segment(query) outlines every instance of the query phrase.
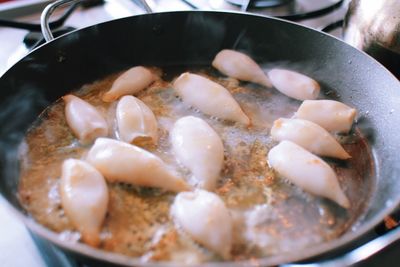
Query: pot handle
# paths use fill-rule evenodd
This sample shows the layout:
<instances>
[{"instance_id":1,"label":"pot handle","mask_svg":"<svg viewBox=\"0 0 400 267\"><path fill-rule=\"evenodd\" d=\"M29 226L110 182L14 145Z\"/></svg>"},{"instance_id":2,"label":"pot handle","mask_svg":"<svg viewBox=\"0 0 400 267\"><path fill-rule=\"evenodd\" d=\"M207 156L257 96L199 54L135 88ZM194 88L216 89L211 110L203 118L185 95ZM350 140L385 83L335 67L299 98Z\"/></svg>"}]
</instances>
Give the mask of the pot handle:
<instances>
[{"instance_id":1,"label":"pot handle","mask_svg":"<svg viewBox=\"0 0 400 267\"><path fill-rule=\"evenodd\" d=\"M363 245L347 253L340 257L329 260L313 263L309 263L289 264L281 265L281 267L326 267L349 266L354 266L360 263L376 254L392 244L400 240L400 227L396 227L398 228L393 229L387 233L366 243Z\"/></svg>"},{"instance_id":2,"label":"pot handle","mask_svg":"<svg viewBox=\"0 0 400 267\"><path fill-rule=\"evenodd\" d=\"M51 31L49 23L50 17L52 14L58 7L68 5L77 4L86 0L58 0L46 6L41 15L40 21L41 25L41 30L45 40L48 42L54 39L54 37ZM149 14L153 12L149 5L147 4L146 0L131 0L134 2L139 2L142 6L146 13Z\"/></svg>"}]
</instances>

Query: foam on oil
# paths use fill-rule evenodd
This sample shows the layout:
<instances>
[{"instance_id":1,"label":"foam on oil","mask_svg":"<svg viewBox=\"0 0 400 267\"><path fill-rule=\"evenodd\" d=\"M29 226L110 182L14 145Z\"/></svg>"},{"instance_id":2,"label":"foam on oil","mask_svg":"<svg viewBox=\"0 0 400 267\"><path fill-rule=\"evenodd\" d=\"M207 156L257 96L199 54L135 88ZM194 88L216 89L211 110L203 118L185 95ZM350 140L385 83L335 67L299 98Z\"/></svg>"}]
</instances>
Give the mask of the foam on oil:
<instances>
[{"instance_id":1,"label":"foam on oil","mask_svg":"<svg viewBox=\"0 0 400 267\"><path fill-rule=\"evenodd\" d=\"M269 256L317 244L338 237L349 228L365 207L365 198L369 192L369 178L371 171L371 158L366 158L360 163L355 158L345 163L334 161L328 162L337 173L342 187L352 201L352 208L347 211L326 200L309 195L277 175L269 168L266 155L275 144L269 134L273 121L281 117L291 118L301 102L290 99L274 90L218 76L208 69L192 70L213 80L226 87L251 119L251 127L205 115L200 111L183 103L176 95L171 87L171 80L185 70L179 69L165 70L164 77L136 96L150 107L156 116L159 126L159 144L155 146L148 143L140 144L145 148L158 156L179 173L190 183L195 183L190 172L176 160L172 152L168 134L175 121L181 117L191 115L204 119L222 137L225 153L224 167L215 192L221 197L230 210L234 223L234 242L232 250L233 259L238 260ZM174 194L155 189L142 188L124 184L109 184L110 202L102 233L102 243L100 248L147 260L179 261L189 263L220 260L216 255L198 245L173 225L169 215L169 208L174 198ZM61 163L65 158L82 158L91 146L81 146L70 132L64 117L64 103L58 100L44 112L27 135L24 148L19 195L22 203L32 217L67 240L80 239L62 210L58 190ZM112 75L102 80L88 85L73 93L81 97L95 106L103 113L113 131L110 137L119 139L115 123L115 103L103 103L100 96L110 88L117 75ZM344 147L352 155L368 151L367 144L356 133Z\"/></svg>"}]
</instances>

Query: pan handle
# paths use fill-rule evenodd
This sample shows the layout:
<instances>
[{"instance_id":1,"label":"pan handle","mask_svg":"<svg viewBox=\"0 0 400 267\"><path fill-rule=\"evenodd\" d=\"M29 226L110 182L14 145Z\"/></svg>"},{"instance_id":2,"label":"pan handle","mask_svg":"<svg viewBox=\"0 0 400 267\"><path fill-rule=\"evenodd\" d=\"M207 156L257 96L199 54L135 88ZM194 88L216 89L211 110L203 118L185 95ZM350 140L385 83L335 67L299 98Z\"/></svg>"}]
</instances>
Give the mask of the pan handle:
<instances>
[{"instance_id":1,"label":"pan handle","mask_svg":"<svg viewBox=\"0 0 400 267\"><path fill-rule=\"evenodd\" d=\"M78 4L86 0L58 0L46 6L41 15L40 21L41 25L41 29L44 39L45 37L46 42L48 42L54 39L54 37L51 31L49 22L50 18L50 17L55 10L59 7L67 5ZM142 6L146 13L152 13L152 10L145 0L131 0L134 2L139 2Z\"/></svg>"},{"instance_id":2,"label":"pan handle","mask_svg":"<svg viewBox=\"0 0 400 267\"><path fill-rule=\"evenodd\" d=\"M398 228L393 229L387 233L379 237L374 239L359 247L351 251L340 257L329 260L314 263L306 264L289 264L281 265L281 267L325 267L348 266L354 266L360 263L376 254L392 244L400 240L400 227L396 227Z\"/></svg>"}]
</instances>

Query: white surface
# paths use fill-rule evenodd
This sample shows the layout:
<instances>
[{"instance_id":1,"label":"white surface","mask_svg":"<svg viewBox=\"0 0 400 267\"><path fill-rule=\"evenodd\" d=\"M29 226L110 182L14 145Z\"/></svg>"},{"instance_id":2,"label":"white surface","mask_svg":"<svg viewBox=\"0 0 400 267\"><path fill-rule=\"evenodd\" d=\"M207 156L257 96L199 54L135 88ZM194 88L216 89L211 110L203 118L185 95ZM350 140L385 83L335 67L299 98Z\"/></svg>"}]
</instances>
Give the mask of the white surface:
<instances>
[{"instance_id":1,"label":"white surface","mask_svg":"<svg viewBox=\"0 0 400 267\"><path fill-rule=\"evenodd\" d=\"M102 22L131 15L144 13L143 10L134 4L129 0L109 0L102 6L95 7L85 10L85 12L75 11L67 20L65 24L77 28L85 27ZM2 27L0 27L0 75L13 65L29 52L23 43L24 36L29 32L25 30ZM27 21L35 23L38 23L40 17L40 13L16 19L19 21ZM57 12L54 15L55 19L61 12Z\"/></svg>"},{"instance_id":2,"label":"white surface","mask_svg":"<svg viewBox=\"0 0 400 267\"><path fill-rule=\"evenodd\" d=\"M9 267L44 267L46 266L27 230L23 224L10 209L8 205L2 197L0 197L0 266Z\"/></svg>"}]
</instances>

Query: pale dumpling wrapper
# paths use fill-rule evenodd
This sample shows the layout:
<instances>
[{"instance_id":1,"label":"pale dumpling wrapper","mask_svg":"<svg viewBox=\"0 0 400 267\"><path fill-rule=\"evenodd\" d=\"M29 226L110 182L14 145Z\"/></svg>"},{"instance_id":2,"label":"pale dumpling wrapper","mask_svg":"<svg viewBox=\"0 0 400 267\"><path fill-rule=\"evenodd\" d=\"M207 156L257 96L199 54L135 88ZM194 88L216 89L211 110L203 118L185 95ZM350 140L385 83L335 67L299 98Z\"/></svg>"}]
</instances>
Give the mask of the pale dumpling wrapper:
<instances>
[{"instance_id":1,"label":"pale dumpling wrapper","mask_svg":"<svg viewBox=\"0 0 400 267\"><path fill-rule=\"evenodd\" d=\"M286 95L292 98L299 100L316 99L319 95L320 90L320 86L317 81L307 76L291 70L281 69L276 68L269 70L268 75L272 84L277 90Z\"/></svg>"},{"instance_id":2,"label":"pale dumpling wrapper","mask_svg":"<svg viewBox=\"0 0 400 267\"><path fill-rule=\"evenodd\" d=\"M104 94L102 98L103 102L112 102L125 95L132 95L137 93L148 87L152 83L155 81L156 77L151 71L146 68L142 66L137 66L129 69L123 73L116 79L112 85L111 89Z\"/></svg>"},{"instance_id":3,"label":"pale dumpling wrapper","mask_svg":"<svg viewBox=\"0 0 400 267\"><path fill-rule=\"evenodd\" d=\"M173 87L177 93L183 100L187 104L198 109L208 115L217 117L226 120L235 121L246 125L250 125L250 120L246 114L242 110L240 106L227 89L217 83L199 75L186 72L180 75L173 83Z\"/></svg>"},{"instance_id":4,"label":"pale dumpling wrapper","mask_svg":"<svg viewBox=\"0 0 400 267\"><path fill-rule=\"evenodd\" d=\"M124 142L106 138L98 138L87 154L86 160L102 173L108 182L122 182L140 186L154 187L176 192L184 191L189 189L188 184L171 169L157 156L139 147Z\"/></svg>"},{"instance_id":5,"label":"pale dumpling wrapper","mask_svg":"<svg viewBox=\"0 0 400 267\"><path fill-rule=\"evenodd\" d=\"M224 49L217 54L212 62L212 66L214 67L222 73L230 77L245 81L253 82L268 87L273 87L268 77L257 63L251 58L247 55L243 53L234 50Z\"/></svg>"},{"instance_id":6,"label":"pale dumpling wrapper","mask_svg":"<svg viewBox=\"0 0 400 267\"><path fill-rule=\"evenodd\" d=\"M135 139L145 138L148 139L150 138L155 145L158 140L158 126L156 118L154 114L150 108L143 102L139 99L133 96L123 96L119 101L117 105L116 111L116 115L119 138L123 141L130 143L134 143Z\"/></svg>"},{"instance_id":7,"label":"pale dumpling wrapper","mask_svg":"<svg viewBox=\"0 0 400 267\"><path fill-rule=\"evenodd\" d=\"M89 164L81 160L73 159L66 159L62 165L62 173L60 183L61 204L68 218L74 226L81 234L84 242L92 246L98 246L100 242L99 234L107 211L108 202L109 198L107 185L102 174Z\"/></svg>"},{"instance_id":8,"label":"pale dumpling wrapper","mask_svg":"<svg viewBox=\"0 0 400 267\"><path fill-rule=\"evenodd\" d=\"M327 130L327 131L337 133L348 133L351 128L356 115L357 114L356 109L350 107L338 101L330 100L306 100L301 104L299 108L295 114L295 118L298 118L311 121L319 125Z\"/></svg>"},{"instance_id":9,"label":"pale dumpling wrapper","mask_svg":"<svg viewBox=\"0 0 400 267\"><path fill-rule=\"evenodd\" d=\"M274 140L279 141L287 140L296 143L314 154L342 159L349 159L351 157L334 137L322 127L310 121L299 119L289 119L281 118L275 121L271 130L271 135Z\"/></svg>"},{"instance_id":10,"label":"pale dumpling wrapper","mask_svg":"<svg viewBox=\"0 0 400 267\"><path fill-rule=\"evenodd\" d=\"M93 106L87 102L76 96L72 95L67 95L62 97L65 103L65 114L67 123L70 128L74 134L80 141L81 143L86 144L90 143L98 137L102 137L107 136L109 131L107 122L103 117L101 113Z\"/></svg>"},{"instance_id":11,"label":"pale dumpling wrapper","mask_svg":"<svg viewBox=\"0 0 400 267\"><path fill-rule=\"evenodd\" d=\"M296 144L290 141L283 141L271 149L268 154L268 159L269 165L281 175L304 190L312 194L328 198L345 208L349 208L350 204L349 200L340 187L336 174L329 165L320 158Z\"/></svg>"},{"instance_id":12,"label":"pale dumpling wrapper","mask_svg":"<svg viewBox=\"0 0 400 267\"><path fill-rule=\"evenodd\" d=\"M201 189L198 189L192 192L182 192L177 195L171 208L171 214L176 224L195 241L226 259L230 259L230 252L232 244L232 236L233 222L230 214L224 203L218 195Z\"/></svg>"},{"instance_id":13,"label":"pale dumpling wrapper","mask_svg":"<svg viewBox=\"0 0 400 267\"><path fill-rule=\"evenodd\" d=\"M172 149L178 160L180 162L185 166L190 169L199 187L208 190L214 190L222 168L224 160L224 147L221 139L211 126L210 126L202 119L191 116L186 116L176 121L170 133L170 138L172 146Z\"/></svg>"}]
</instances>

